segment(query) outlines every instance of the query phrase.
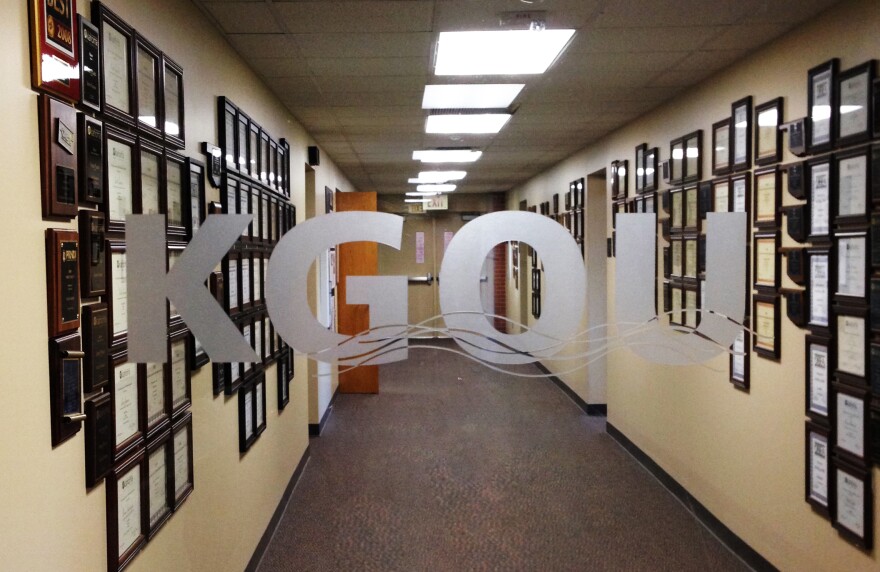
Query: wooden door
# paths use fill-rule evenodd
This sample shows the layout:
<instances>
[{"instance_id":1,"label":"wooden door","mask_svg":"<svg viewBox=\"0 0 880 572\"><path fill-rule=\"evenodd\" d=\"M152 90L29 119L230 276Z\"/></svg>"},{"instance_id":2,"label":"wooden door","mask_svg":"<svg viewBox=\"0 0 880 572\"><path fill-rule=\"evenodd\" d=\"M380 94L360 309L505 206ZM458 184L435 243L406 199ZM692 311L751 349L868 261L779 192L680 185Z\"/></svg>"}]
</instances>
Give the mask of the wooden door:
<instances>
[{"instance_id":1,"label":"wooden door","mask_svg":"<svg viewBox=\"0 0 880 572\"><path fill-rule=\"evenodd\" d=\"M353 335L369 329L369 305L346 305L346 276L372 276L378 274L378 244L371 242L354 242L339 245L337 251L338 276L337 295L337 329L340 334ZM339 391L343 393L379 393L378 366L369 365L341 371L339 375ZM336 192L336 211L377 211L377 194L373 192L352 192L346 193Z\"/></svg>"}]
</instances>

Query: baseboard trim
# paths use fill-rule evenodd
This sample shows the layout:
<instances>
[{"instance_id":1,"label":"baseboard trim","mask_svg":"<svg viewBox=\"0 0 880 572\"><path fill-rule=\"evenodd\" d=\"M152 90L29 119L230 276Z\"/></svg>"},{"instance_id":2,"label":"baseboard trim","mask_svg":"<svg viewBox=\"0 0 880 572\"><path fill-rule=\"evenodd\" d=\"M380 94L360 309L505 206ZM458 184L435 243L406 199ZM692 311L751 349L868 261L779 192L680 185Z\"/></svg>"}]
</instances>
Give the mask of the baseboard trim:
<instances>
[{"instance_id":1,"label":"baseboard trim","mask_svg":"<svg viewBox=\"0 0 880 572\"><path fill-rule=\"evenodd\" d=\"M611 423L606 421L606 432L615 440L658 480L669 492L679 499L686 509L690 512L733 553L754 570L758 572L778 572L778 569L774 566L725 525L669 474Z\"/></svg>"},{"instance_id":2,"label":"baseboard trim","mask_svg":"<svg viewBox=\"0 0 880 572\"><path fill-rule=\"evenodd\" d=\"M286 509L295 488L304 471L306 465L310 456L310 448L307 446L280 500L278 505L250 559L245 569L245 572L256 572L262 559Z\"/></svg>"},{"instance_id":3,"label":"baseboard trim","mask_svg":"<svg viewBox=\"0 0 880 572\"><path fill-rule=\"evenodd\" d=\"M548 376L551 381L558 387L581 409L589 416L607 416L607 404L588 404L566 384L560 379L554 375L540 362L534 362L538 369Z\"/></svg>"},{"instance_id":4,"label":"baseboard trim","mask_svg":"<svg viewBox=\"0 0 880 572\"><path fill-rule=\"evenodd\" d=\"M309 424L308 427L310 437L319 437L331 413L334 404L339 392L337 386L337 389L332 396L327 408L318 424Z\"/></svg>"}]
</instances>

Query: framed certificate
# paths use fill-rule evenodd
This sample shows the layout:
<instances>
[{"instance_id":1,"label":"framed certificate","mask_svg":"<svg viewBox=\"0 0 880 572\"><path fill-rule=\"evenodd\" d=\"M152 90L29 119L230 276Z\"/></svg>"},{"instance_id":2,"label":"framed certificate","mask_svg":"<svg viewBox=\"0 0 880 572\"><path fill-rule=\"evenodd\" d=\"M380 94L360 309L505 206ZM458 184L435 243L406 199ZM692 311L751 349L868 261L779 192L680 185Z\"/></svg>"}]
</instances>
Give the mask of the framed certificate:
<instances>
[{"instance_id":1,"label":"framed certificate","mask_svg":"<svg viewBox=\"0 0 880 572\"><path fill-rule=\"evenodd\" d=\"M776 166L754 171L754 192L755 198L754 213L754 226L761 228L778 228L780 223L781 188L779 171Z\"/></svg>"},{"instance_id":2,"label":"framed certificate","mask_svg":"<svg viewBox=\"0 0 880 572\"><path fill-rule=\"evenodd\" d=\"M805 361L806 413L811 419L825 423L829 423L833 404L830 399L831 391L831 374L834 370L834 352L833 337L822 335L808 334L805 339L806 347Z\"/></svg>"},{"instance_id":3,"label":"framed certificate","mask_svg":"<svg viewBox=\"0 0 880 572\"><path fill-rule=\"evenodd\" d=\"M139 132L161 141L161 109L160 105L161 89L161 52L143 37L135 32L134 67L135 72L134 76L136 113L136 122Z\"/></svg>"},{"instance_id":4,"label":"framed certificate","mask_svg":"<svg viewBox=\"0 0 880 572\"><path fill-rule=\"evenodd\" d=\"M167 242L166 259L166 272L171 270L181 256L187 244L180 242ZM170 327L178 326L183 323L179 312L171 301L167 299L167 309L168 323Z\"/></svg>"},{"instance_id":5,"label":"framed certificate","mask_svg":"<svg viewBox=\"0 0 880 572\"><path fill-rule=\"evenodd\" d=\"M48 332L51 337L76 330L80 325L79 237L76 231L56 229L46 229L46 245L48 316Z\"/></svg>"},{"instance_id":6,"label":"framed certificate","mask_svg":"<svg viewBox=\"0 0 880 572\"><path fill-rule=\"evenodd\" d=\"M683 189L684 203L684 231L698 232L700 227L700 204L698 187L694 186L690 186Z\"/></svg>"},{"instance_id":7,"label":"framed certificate","mask_svg":"<svg viewBox=\"0 0 880 572\"><path fill-rule=\"evenodd\" d=\"M241 287L241 296L242 308L245 310L252 308L254 304L253 291L253 272L252 255L246 252L241 254L239 267L240 277L239 283Z\"/></svg>"},{"instance_id":8,"label":"framed certificate","mask_svg":"<svg viewBox=\"0 0 880 572\"><path fill-rule=\"evenodd\" d=\"M730 179L726 177L723 177L712 181L712 201L711 208L712 212L730 212L730 201L731 197L730 192Z\"/></svg>"},{"instance_id":9,"label":"framed certificate","mask_svg":"<svg viewBox=\"0 0 880 572\"><path fill-rule=\"evenodd\" d=\"M697 284L686 284L683 290L684 320L685 327L696 329L700 321L700 315L699 311L700 307L700 292Z\"/></svg>"},{"instance_id":10,"label":"framed certificate","mask_svg":"<svg viewBox=\"0 0 880 572\"><path fill-rule=\"evenodd\" d=\"M172 429L171 439L173 459L172 464L173 469L171 473L174 477L171 481L173 496L173 507L176 511L194 490L193 467L192 413L188 413L176 423Z\"/></svg>"},{"instance_id":11,"label":"framed certificate","mask_svg":"<svg viewBox=\"0 0 880 572\"><path fill-rule=\"evenodd\" d=\"M833 142L833 136L836 131L836 120L837 114L833 112L837 107L835 88L835 83L839 65L839 60L834 58L813 68L808 71L808 107L807 130L807 153L814 154L830 149Z\"/></svg>"},{"instance_id":12,"label":"framed certificate","mask_svg":"<svg viewBox=\"0 0 880 572\"><path fill-rule=\"evenodd\" d=\"M107 231L113 233L124 233L126 215L135 213L135 191L137 180L135 171L136 151L136 140L132 135L109 124L104 124L104 182L105 196L103 209L106 217Z\"/></svg>"},{"instance_id":13,"label":"framed certificate","mask_svg":"<svg viewBox=\"0 0 880 572\"><path fill-rule=\"evenodd\" d=\"M81 15L77 15L79 37L80 63L80 100L83 106L90 108L97 112L101 112L101 53L100 30L87 19Z\"/></svg>"},{"instance_id":14,"label":"framed certificate","mask_svg":"<svg viewBox=\"0 0 880 572\"><path fill-rule=\"evenodd\" d=\"M866 388L857 388L837 382L834 386L835 410L835 453L838 457L864 466L869 451L868 430L868 411L870 404L870 391Z\"/></svg>"},{"instance_id":15,"label":"framed certificate","mask_svg":"<svg viewBox=\"0 0 880 572\"><path fill-rule=\"evenodd\" d=\"M223 156L223 163L227 170L237 171L238 167L238 163L237 159L238 155L237 147L238 141L237 135L238 123L237 115L239 110L229 99L221 95L218 99L218 132L220 149Z\"/></svg>"},{"instance_id":16,"label":"framed certificate","mask_svg":"<svg viewBox=\"0 0 880 572\"><path fill-rule=\"evenodd\" d=\"M635 148L635 190L637 194L643 194L645 187L645 159L647 148L647 143L643 143Z\"/></svg>"},{"instance_id":17,"label":"framed certificate","mask_svg":"<svg viewBox=\"0 0 880 572\"><path fill-rule=\"evenodd\" d=\"M185 118L183 70L179 65L165 54L162 54L162 86L163 132L166 145L172 148L181 150L185 148Z\"/></svg>"},{"instance_id":18,"label":"framed certificate","mask_svg":"<svg viewBox=\"0 0 880 572\"><path fill-rule=\"evenodd\" d=\"M82 368L82 356L80 335L75 332L62 337L51 339L49 343L51 418L51 428L52 446L55 447L72 437L81 429L81 422L84 417L83 413L81 382Z\"/></svg>"},{"instance_id":19,"label":"framed certificate","mask_svg":"<svg viewBox=\"0 0 880 572\"><path fill-rule=\"evenodd\" d=\"M278 391L278 409L279 413L289 404L290 396L290 392L288 374L288 367L286 354L283 351L278 358L278 362L276 370Z\"/></svg>"},{"instance_id":20,"label":"framed certificate","mask_svg":"<svg viewBox=\"0 0 880 572\"><path fill-rule=\"evenodd\" d=\"M267 426L266 415L266 395L265 372L261 372L259 376L255 379L254 386L255 418L255 425L257 436L264 432Z\"/></svg>"},{"instance_id":21,"label":"framed certificate","mask_svg":"<svg viewBox=\"0 0 880 572\"><path fill-rule=\"evenodd\" d=\"M238 196L238 214L254 214L251 210L252 203L251 200L251 189L250 185L242 181L239 185ZM251 241L254 235L254 221L251 220L241 237L242 240L247 242Z\"/></svg>"},{"instance_id":22,"label":"framed certificate","mask_svg":"<svg viewBox=\"0 0 880 572\"><path fill-rule=\"evenodd\" d=\"M747 175L740 175L731 178L730 186L731 190L731 195L730 212L743 212L748 213L750 208L750 177Z\"/></svg>"},{"instance_id":23,"label":"framed certificate","mask_svg":"<svg viewBox=\"0 0 880 572\"><path fill-rule=\"evenodd\" d=\"M832 274L832 260L829 248L815 248L808 250L809 268L809 292L810 308L808 314L808 325L812 328L818 327L823 328L830 328L830 282Z\"/></svg>"},{"instance_id":24,"label":"framed certificate","mask_svg":"<svg viewBox=\"0 0 880 572\"><path fill-rule=\"evenodd\" d=\"M127 361L127 351L123 350L111 355L112 376L110 387L110 393L113 401L115 437L114 442L114 457L117 461L142 444L144 437L144 431L142 419L140 412L140 400L141 392L139 388L137 370L137 364Z\"/></svg>"},{"instance_id":25,"label":"framed certificate","mask_svg":"<svg viewBox=\"0 0 880 572\"><path fill-rule=\"evenodd\" d=\"M242 453L247 451L255 441L257 436L256 427L256 404L255 400L256 394L253 381L240 387L238 393L239 417L239 449Z\"/></svg>"},{"instance_id":26,"label":"framed certificate","mask_svg":"<svg viewBox=\"0 0 880 572\"><path fill-rule=\"evenodd\" d=\"M182 240L187 238L187 230L185 224L185 211L191 210L187 198L186 187L189 181L189 171L186 158L170 151L166 151L164 156L165 162L165 189L164 204L166 211L166 226L169 237L177 237Z\"/></svg>"},{"instance_id":27,"label":"framed certificate","mask_svg":"<svg viewBox=\"0 0 880 572\"><path fill-rule=\"evenodd\" d=\"M146 430L148 440L152 440L155 435L164 431L168 428L171 414L170 403L170 398L168 390L169 384L167 378L168 373L165 364L159 363L138 364L138 373L142 390L141 401L142 415L145 420Z\"/></svg>"},{"instance_id":28,"label":"framed certificate","mask_svg":"<svg viewBox=\"0 0 880 572\"><path fill-rule=\"evenodd\" d=\"M282 194L289 199L290 195L290 181L289 177L290 169L290 144L286 139L282 138L279 143L279 151L280 155L279 160L279 173L280 181L279 186L282 190ZM584 188L581 188L580 193L584 192ZM581 178L581 183L584 183Z\"/></svg>"},{"instance_id":29,"label":"framed certificate","mask_svg":"<svg viewBox=\"0 0 880 572\"><path fill-rule=\"evenodd\" d=\"M840 536L859 547L869 551L872 547L874 534L873 525L873 508L874 502L872 488L872 478L870 469L854 467L847 463L840 462L834 466L835 507L833 524Z\"/></svg>"},{"instance_id":30,"label":"framed certificate","mask_svg":"<svg viewBox=\"0 0 880 572\"><path fill-rule=\"evenodd\" d=\"M683 137L684 150L685 154L683 165L683 177L682 181L686 183L691 182L696 182L701 179L702 159L702 138L703 134L702 130L698 130Z\"/></svg>"},{"instance_id":31,"label":"framed certificate","mask_svg":"<svg viewBox=\"0 0 880 572\"><path fill-rule=\"evenodd\" d=\"M188 360L190 371L191 372L198 370L205 365L209 363L210 359L206 352L201 342L190 332L187 339L187 344Z\"/></svg>"},{"instance_id":32,"label":"framed certificate","mask_svg":"<svg viewBox=\"0 0 880 572\"><path fill-rule=\"evenodd\" d=\"M782 155L782 133L779 128L783 118L783 98L779 97L755 107L755 117L757 126L755 130L755 164L764 165L780 162Z\"/></svg>"},{"instance_id":33,"label":"framed certificate","mask_svg":"<svg viewBox=\"0 0 880 572\"><path fill-rule=\"evenodd\" d=\"M780 237L778 232L757 232L754 236L753 250L754 254L754 285L757 290L770 293L774 292L779 288L780 278L780 260L778 254L780 243Z\"/></svg>"},{"instance_id":34,"label":"framed certificate","mask_svg":"<svg viewBox=\"0 0 880 572\"><path fill-rule=\"evenodd\" d=\"M611 175L612 173L612 198L626 198L628 193L628 160L612 161ZM579 208L584 206L577 202L577 198L579 198L579 194L576 189L575 194L576 201L574 207Z\"/></svg>"},{"instance_id":35,"label":"framed certificate","mask_svg":"<svg viewBox=\"0 0 880 572\"><path fill-rule=\"evenodd\" d=\"M77 8L75 0L58 0L50 2L39 0L28 1L29 13L31 48L31 84L33 89L55 95L73 103L80 99L80 75L78 71L80 56L80 34L77 24Z\"/></svg>"},{"instance_id":36,"label":"framed certificate","mask_svg":"<svg viewBox=\"0 0 880 572\"><path fill-rule=\"evenodd\" d=\"M276 190L277 186L278 158L278 146L274 139L270 137L269 146L269 185L271 189ZM555 195L554 212L559 213L558 195Z\"/></svg>"},{"instance_id":37,"label":"framed certificate","mask_svg":"<svg viewBox=\"0 0 880 572\"><path fill-rule=\"evenodd\" d=\"M712 129L712 174L716 176L724 175L730 172L731 162L730 127L731 121L731 116L714 123Z\"/></svg>"},{"instance_id":38,"label":"framed certificate","mask_svg":"<svg viewBox=\"0 0 880 572\"><path fill-rule=\"evenodd\" d=\"M837 256L837 280L835 294L835 301L839 303L852 303L863 304L867 301L869 268L868 261L868 240L866 232L839 234L834 237Z\"/></svg>"},{"instance_id":39,"label":"framed certificate","mask_svg":"<svg viewBox=\"0 0 880 572\"><path fill-rule=\"evenodd\" d=\"M104 201L104 150L103 123L85 114L78 114L78 129L79 145L78 149L79 169L79 201L84 204L101 205Z\"/></svg>"},{"instance_id":40,"label":"framed certificate","mask_svg":"<svg viewBox=\"0 0 880 572\"><path fill-rule=\"evenodd\" d=\"M869 290L870 310L870 328L872 333L880 333L880 278L876 277L871 277L869 280Z\"/></svg>"},{"instance_id":41,"label":"framed certificate","mask_svg":"<svg viewBox=\"0 0 880 572\"><path fill-rule=\"evenodd\" d=\"M222 264L223 272L223 280L225 288L226 298L225 308L228 314L235 315L241 311L241 306L239 290L240 276L240 252L230 252L224 259Z\"/></svg>"},{"instance_id":42,"label":"framed certificate","mask_svg":"<svg viewBox=\"0 0 880 572\"><path fill-rule=\"evenodd\" d=\"M146 534L148 539L152 538L172 515L172 505L169 493L171 489L169 481L172 463L172 444L170 439L171 433L167 426L164 432L149 442L146 448L145 461L142 465L142 473L141 478L144 485L146 501Z\"/></svg>"},{"instance_id":43,"label":"framed certificate","mask_svg":"<svg viewBox=\"0 0 880 572\"><path fill-rule=\"evenodd\" d=\"M108 291L110 314L110 320L111 348L115 348L125 343L127 336L128 323L127 304L127 283L125 243L117 241L108 241L105 246L105 251L109 254L106 258L107 263Z\"/></svg>"},{"instance_id":44,"label":"framed certificate","mask_svg":"<svg viewBox=\"0 0 880 572\"><path fill-rule=\"evenodd\" d=\"M214 397L224 392L227 384L227 377L229 374L230 368L229 364L212 362L212 389Z\"/></svg>"},{"instance_id":45,"label":"framed certificate","mask_svg":"<svg viewBox=\"0 0 880 572\"><path fill-rule=\"evenodd\" d=\"M653 214L656 213L656 192L651 192L644 195L643 199L644 203L644 212Z\"/></svg>"},{"instance_id":46,"label":"framed certificate","mask_svg":"<svg viewBox=\"0 0 880 572\"><path fill-rule=\"evenodd\" d=\"M832 190L832 163L829 157L824 157L807 162L806 178L807 182L810 210L809 216L810 220L810 241L819 242L829 240Z\"/></svg>"},{"instance_id":47,"label":"framed certificate","mask_svg":"<svg viewBox=\"0 0 880 572\"><path fill-rule=\"evenodd\" d=\"M645 184L643 190L645 192L655 192L658 188L658 182L659 170L658 166L659 162L659 148L655 147L646 150L645 155Z\"/></svg>"},{"instance_id":48,"label":"framed certificate","mask_svg":"<svg viewBox=\"0 0 880 572\"><path fill-rule=\"evenodd\" d=\"M248 173L254 180L259 180L260 176L259 172L261 147L260 146L260 126L252 120L249 123L248 161L249 167Z\"/></svg>"},{"instance_id":49,"label":"framed certificate","mask_svg":"<svg viewBox=\"0 0 880 572\"><path fill-rule=\"evenodd\" d=\"M44 219L68 220L76 216L78 203L78 180L77 137L78 123L76 110L69 105L42 93L38 98L40 165L42 196L42 214Z\"/></svg>"},{"instance_id":50,"label":"framed certificate","mask_svg":"<svg viewBox=\"0 0 880 572\"><path fill-rule=\"evenodd\" d=\"M869 338L867 334L867 308L853 308L841 306L837 308L836 324L837 340L837 378L861 386L866 384L867 370L867 361L869 346Z\"/></svg>"},{"instance_id":51,"label":"framed certificate","mask_svg":"<svg viewBox=\"0 0 880 572\"><path fill-rule=\"evenodd\" d=\"M101 392L85 401L84 409L86 417L85 424L85 447L86 487L90 489L101 483L113 468L114 429L112 401L109 392Z\"/></svg>"},{"instance_id":52,"label":"framed certificate","mask_svg":"<svg viewBox=\"0 0 880 572\"><path fill-rule=\"evenodd\" d=\"M830 445L831 434L830 429L809 421L806 423L805 480L805 499L818 514L830 519L833 506L833 497L834 489L831 485L830 478L833 466Z\"/></svg>"},{"instance_id":53,"label":"framed certificate","mask_svg":"<svg viewBox=\"0 0 880 572\"><path fill-rule=\"evenodd\" d=\"M187 351L186 342L188 331L184 329L171 334L169 340L167 370L167 380L168 386L167 391L170 396L172 416L176 419L191 403L191 386L190 369L187 362Z\"/></svg>"},{"instance_id":54,"label":"framed certificate","mask_svg":"<svg viewBox=\"0 0 880 572\"><path fill-rule=\"evenodd\" d=\"M259 167L259 179L264 185L268 185L269 181L269 153L270 149L269 142L269 135L264 130L260 129L260 144Z\"/></svg>"},{"instance_id":55,"label":"framed certificate","mask_svg":"<svg viewBox=\"0 0 880 572\"><path fill-rule=\"evenodd\" d=\"M136 112L133 73L134 49L134 30L102 3L95 3L92 16L100 30L102 68L101 87L102 107L104 115L125 124L134 125Z\"/></svg>"},{"instance_id":56,"label":"framed certificate","mask_svg":"<svg viewBox=\"0 0 880 572\"><path fill-rule=\"evenodd\" d=\"M880 343L873 342L870 346L870 383L872 392L876 395L880 395Z\"/></svg>"},{"instance_id":57,"label":"framed certificate","mask_svg":"<svg viewBox=\"0 0 880 572\"><path fill-rule=\"evenodd\" d=\"M685 278L697 279L699 272L699 236L687 236L682 240L684 255L684 262L683 273Z\"/></svg>"},{"instance_id":58,"label":"framed certificate","mask_svg":"<svg viewBox=\"0 0 880 572\"><path fill-rule=\"evenodd\" d=\"M205 164L191 158L186 159L188 177L185 192L185 200L184 217L186 236L190 240L198 230L206 217Z\"/></svg>"},{"instance_id":59,"label":"framed certificate","mask_svg":"<svg viewBox=\"0 0 880 572\"><path fill-rule=\"evenodd\" d=\"M755 325L755 332L753 340L753 349L759 356L771 359L778 360L780 356L780 332L779 309L779 296L758 293L754 298L753 313Z\"/></svg>"},{"instance_id":60,"label":"framed certificate","mask_svg":"<svg viewBox=\"0 0 880 572\"><path fill-rule=\"evenodd\" d=\"M671 204L671 226L672 230L680 231L684 229L685 217L684 193L683 189L672 189L668 192Z\"/></svg>"},{"instance_id":61,"label":"framed certificate","mask_svg":"<svg viewBox=\"0 0 880 572\"><path fill-rule=\"evenodd\" d=\"M741 171L751 168L752 99L750 95L733 103L731 107L731 167L733 171Z\"/></svg>"},{"instance_id":62,"label":"framed certificate","mask_svg":"<svg viewBox=\"0 0 880 572\"><path fill-rule=\"evenodd\" d=\"M748 326L748 318L745 318L744 328L740 329L733 343L730 348L730 381L736 387L744 390L748 390L750 385L750 353L746 330Z\"/></svg>"},{"instance_id":63,"label":"framed certificate","mask_svg":"<svg viewBox=\"0 0 880 572\"><path fill-rule=\"evenodd\" d=\"M264 243L269 243L271 238L270 217L269 212L270 208L269 203L269 193L264 192L261 196L260 215L261 238ZM557 215L553 215L554 220L559 220Z\"/></svg>"},{"instance_id":64,"label":"framed certificate","mask_svg":"<svg viewBox=\"0 0 880 572\"><path fill-rule=\"evenodd\" d=\"M237 120L236 135L237 171L246 176L249 172L249 129L249 117L243 113L241 109L237 109L236 121Z\"/></svg>"},{"instance_id":65,"label":"framed certificate","mask_svg":"<svg viewBox=\"0 0 880 572\"><path fill-rule=\"evenodd\" d=\"M161 198L163 193L162 184L164 180L163 169L163 151L161 146L149 142L142 138L138 143L137 148L138 163L140 174L134 207L134 211L143 214L161 214L165 213Z\"/></svg>"},{"instance_id":66,"label":"framed certificate","mask_svg":"<svg viewBox=\"0 0 880 572\"><path fill-rule=\"evenodd\" d=\"M679 326L684 326L683 303L683 290L681 285L672 284L670 287L670 293L671 311L669 317L669 321L670 325Z\"/></svg>"},{"instance_id":67,"label":"framed certificate","mask_svg":"<svg viewBox=\"0 0 880 572\"><path fill-rule=\"evenodd\" d=\"M684 258L684 248L683 239L680 237L673 237L670 242L671 256L671 276L673 277L680 278L684 276L685 263Z\"/></svg>"},{"instance_id":68,"label":"framed certificate","mask_svg":"<svg viewBox=\"0 0 880 572\"><path fill-rule=\"evenodd\" d=\"M684 169L685 149L683 137L670 141L669 179L670 184L681 184L684 180Z\"/></svg>"},{"instance_id":69,"label":"framed certificate","mask_svg":"<svg viewBox=\"0 0 880 572\"><path fill-rule=\"evenodd\" d=\"M839 227L855 227L864 228L868 223L868 216L871 209L870 182L870 163L871 157L869 148L865 147L857 150L835 155L833 172L836 176L837 188L837 201L835 213L835 225Z\"/></svg>"},{"instance_id":70,"label":"framed certificate","mask_svg":"<svg viewBox=\"0 0 880 572\"><path fill-rule=\"evenodd\" d=\"M838 146L844 146L867 140L872 136L872 100L871 91L875 75L875 60L870 60L850 69L840 72L836 82L834 110L835 120L833 124L836 130L835 134Z\"/></svg>"},{"instance_id":71,"label":"framed certificate","mask_svg":"<svg viewBox=\"0 0 880 572\"><path fill-rule=\"evenodd\" d=\"M143 516L145 509L143 494L144 489L142 481L143 470L142 466L145 461L145 453L143 447L117 466L108 476L106 486L108 571L118 571L125 567L141 549L146 539Z\"/></svg>"}]
</instances>

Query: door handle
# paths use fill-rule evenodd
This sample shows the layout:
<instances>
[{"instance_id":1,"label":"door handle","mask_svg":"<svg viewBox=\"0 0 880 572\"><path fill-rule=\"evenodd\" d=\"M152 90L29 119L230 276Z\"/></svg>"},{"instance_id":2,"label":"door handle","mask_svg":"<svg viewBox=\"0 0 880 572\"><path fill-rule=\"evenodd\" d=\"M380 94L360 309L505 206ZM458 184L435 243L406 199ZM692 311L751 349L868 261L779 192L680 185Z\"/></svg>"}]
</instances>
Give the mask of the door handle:
<instances>
[{"instance_id":1,"label":"door handle","mask_svg":"<svg viewBox=\"0 0 880 572\"><path fill-rule=\"evenodd\" d=\"M480 282L483 283L487 283L488 281L488 276L486 275L482 275L480 278Z\"/></svg>"},{"instance_id":2,"label":"door handle","mask_svg":"<svg viewBox=\"0 0 880 572\"><path fill-rule=\"evenodd\" d=\"M425 276L414 276L408 277L408 283L413 284L421 283L428 284L432 284L434 280L433 276L430 272Z\"/></svg>"}]
</instances>

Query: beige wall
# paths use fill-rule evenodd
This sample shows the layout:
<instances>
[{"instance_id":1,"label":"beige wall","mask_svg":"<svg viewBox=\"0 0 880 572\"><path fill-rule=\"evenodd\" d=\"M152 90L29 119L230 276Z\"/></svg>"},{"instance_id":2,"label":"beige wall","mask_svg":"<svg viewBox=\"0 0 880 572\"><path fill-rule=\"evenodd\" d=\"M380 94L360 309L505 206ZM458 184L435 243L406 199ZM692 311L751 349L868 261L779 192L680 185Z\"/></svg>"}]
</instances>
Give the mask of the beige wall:
<instances>
[{"instance_id":1,"label":"beige wall","mask_svg":"<svg viewBox=\"0 0 880 572\"><path fill-rule=\"evenodd\" d=\"M0 455L0 551L3 570L102 570L106 567L105 494L104 485L85 491L83 433L52 450L50 434L44 255L44 228L69 225L41 221L36 96L30 88L27 2L5 2L0 16L0 50L3 54L5 80L0 83L0 122L6 142L0 155L5 221L0 230L0 258L7 270L0 284L0 296L9 302L3 317L3 335L0 353L0 381L7 397L0 402L0 434L4 435ZM246 565L308 443L306 358L297 356L290 404L279 417L274 389L275 366L267 372L267 430L245 456L238 453L237 397L212 396L210 366L203 367L192 379L195 491L131 565L130 570L241 570ZM185 75L187 155L198 158L200 141L216 141L216 95L227 95L275 136L289 139L292 147L292 193L299 220L303 220L307 135L189 1L167 0L107 0L107 5L183 66ZM318 184L353 190L326 156L318 170ZM88 15L90 2L80 1L78 10ZM218 200L218 192L209 187L209 200Z\"/></svg>"},{"instance_id":2,"label":"beige wall","mask_svg":"<svg viewBox=\"0 0 880 572\"><path fill-rule=\"evenodd\" d=\"M752 389L748 394L733 389L727 380L727 360L723 356L702 367L663 367L648 363L625 349L608 356L608 420L632 440L729 527L774 564L785 570L824 570L877 571L880 565L877 555L869 556L840 539L828 522L813 513L804 498L804 333L786 319L782 304L781 361L777 363L752 355ZM662 159L668 158L669 140L697 129L704 129L704 152L708 154L712 123L729 115L731 102L750 94L757 105L777 96L785 97L785 120L806 116L806 70L832 57L840 57L843 70L880 55L880 4L874 0L845 2L676 99L573 156L511 193L507 204L513 209L523 197L536 204L565 189L567 182L609 166L614 159L634 159L634 147L643 142L660 147ZM608 315L613 319L613 259L609 263ZM880 525L880 500L875 500L874 521ZM880 470L873 470L875 492L880 484ZM708 156L703 161L703 173L710 173ZM786 193L785 204L794 202ZM786 235L783 245L793 244ZM785 277L782 286L792 286ZM795 160L788 154L782 160Z\"/></svg>"}]
</instances>

